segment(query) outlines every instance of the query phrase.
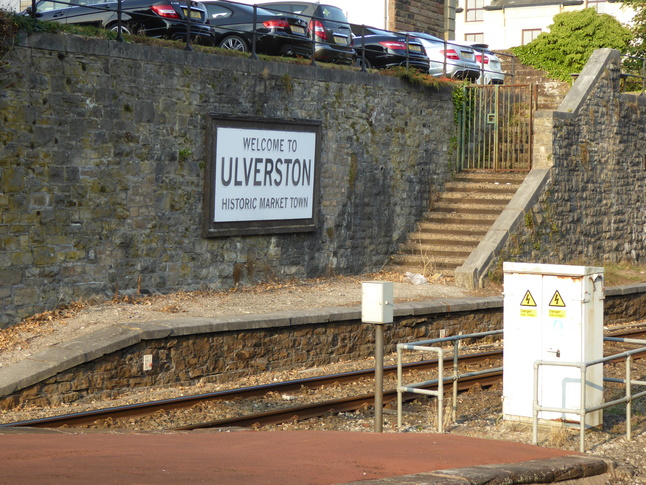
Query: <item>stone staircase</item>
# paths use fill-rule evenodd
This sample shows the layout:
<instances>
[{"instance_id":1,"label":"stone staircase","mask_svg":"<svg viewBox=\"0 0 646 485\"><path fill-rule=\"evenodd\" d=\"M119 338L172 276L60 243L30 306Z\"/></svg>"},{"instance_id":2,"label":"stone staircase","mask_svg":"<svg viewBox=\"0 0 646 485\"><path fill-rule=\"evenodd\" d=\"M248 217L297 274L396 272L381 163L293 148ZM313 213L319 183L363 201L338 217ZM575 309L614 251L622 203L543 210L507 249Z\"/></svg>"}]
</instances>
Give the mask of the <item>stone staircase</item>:
<instances>
[{"instance_id":1,"label":"stone staircase","mask_svg":"<svg viewBox=\"0 0 646 485\"><path fill-rule=\"evenodd\" d=\"M537 106L537 110L555 110L568 92L571 87L571 83L556 80L549 77L547 73L520 63L517 58L514 58L513 66L511 60L511 52L507 51L508 56L501 56L502 67L505 72L512 73L514 78L504 81L509 84L536 84L538 97Z\"/></svg>"},{"instance_id":2,"label":"stone staircase","mask_svg":"<svg viewBox=\"0 0 646 485\"><path fill-rule=\"evenodd\" d=\"M400 249L399 253L393 256L389 267L392 271L418 273L426 275L437 274L452 276L455 269L462 264L484 236L511 199L524 179L526 173L472 172L461 172L445 185L445 190L418 224L417 231L410 234L408 240Z\"/></svg>"}]
</instances>

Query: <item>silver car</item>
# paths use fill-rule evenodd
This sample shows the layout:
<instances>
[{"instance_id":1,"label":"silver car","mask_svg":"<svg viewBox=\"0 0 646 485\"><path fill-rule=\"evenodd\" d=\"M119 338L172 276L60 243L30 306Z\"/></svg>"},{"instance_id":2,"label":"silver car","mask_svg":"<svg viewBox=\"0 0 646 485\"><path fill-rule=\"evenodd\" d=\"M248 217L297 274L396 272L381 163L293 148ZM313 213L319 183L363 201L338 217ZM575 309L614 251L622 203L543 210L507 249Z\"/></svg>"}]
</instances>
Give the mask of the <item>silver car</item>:
<instances>
[{"instance_id":1,"label":"silver car","mask_svg":"<svg viewBox=\"0 0 646 485\"><path fill-rule=\"evenodd\" d=\"M502 68L501 60L493 51L489 50L487 44L471 44L475 52L476 60L481 70L482 74L477 81L478 84L504 84L505 78L504 72Z\"/></svg>"},{"instance_id":2,"label":"silver car","mask_svg":"<svg viewBox=\"0 0 646 485\"><path fill-rule=\"evenodd\" d=\"M445 77L462 80L476 81L480 76L480 67L476 60L475 52L471 46L459 44L454 41L445 41L439 38L429 34L416 32L408 32L411 38L415 38L421 41L431 62L430 63L429 74L436 77Z\"/></svg>"}]
</instances>

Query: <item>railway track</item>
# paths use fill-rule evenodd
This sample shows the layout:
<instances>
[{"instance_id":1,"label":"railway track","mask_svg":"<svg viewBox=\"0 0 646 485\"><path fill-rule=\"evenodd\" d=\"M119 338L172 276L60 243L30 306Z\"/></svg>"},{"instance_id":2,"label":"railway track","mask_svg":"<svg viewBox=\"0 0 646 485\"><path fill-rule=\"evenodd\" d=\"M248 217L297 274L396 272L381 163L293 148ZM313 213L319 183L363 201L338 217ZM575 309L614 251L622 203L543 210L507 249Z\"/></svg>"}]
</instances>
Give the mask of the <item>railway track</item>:
<instances>
[{"instance_id":1,"label":"railway track","mask_svg":"<svg viewBox=\"0 0 646 485\"><path fill-rule=\"evenodd\" d=\"M0 428L7 427L28 427L45 428L90 426L99 421L147 416L160 411L169 412L186 409L202 403L218 401L230 401L234 399L260 397L272 392L282 394L299 390L304 388L317 389L336 384L351 384L361 380L374 379L374 369L363 370L263 385L204 394L129 405L12 423L1 424ZM261 426L278 424L295 419L302 420L318 417L331 413L351 412L363 406L374 406L374 394L366 394L320 402L289 407L253 414L169 428L175 430L188 430L204 428ZM502 359L502 350L460 355L459 366L483 366L498 367ZM461 379L458 383L458 391L467 390L476 385L487 387L502 381L502 372L497 370L483 375ZM438 362L433 360L405 364L404 372L428 372L436 369ZM607 336L629 338L644 334L646 330L627 328ZM396 389L384 390L383 404L389 404L397 399ZM397 371L396 366L386 366L384 370L384 377L395 375ZM419 396L411 393L403 395L406 401ZM445 368L453 363L453 357L446 357ZM437 388L429 384L428 389Z\"/></svg>"}]
</instances>

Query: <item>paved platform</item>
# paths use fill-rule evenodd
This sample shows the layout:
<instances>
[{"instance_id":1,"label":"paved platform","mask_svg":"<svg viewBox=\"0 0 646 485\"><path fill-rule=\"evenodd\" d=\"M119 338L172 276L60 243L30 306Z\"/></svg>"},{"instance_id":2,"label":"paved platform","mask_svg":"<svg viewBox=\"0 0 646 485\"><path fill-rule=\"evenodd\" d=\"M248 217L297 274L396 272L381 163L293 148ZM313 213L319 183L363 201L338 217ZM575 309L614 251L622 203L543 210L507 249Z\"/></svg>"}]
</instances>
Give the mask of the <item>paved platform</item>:
<instances>
[{"instance_id":1,"label":"paved platform","mask_svg":"<svg viewBox=\"0 0 646 485\"><path fill-rule=\"evenodd\" d=\"M604 460L571 452L515 443L445 434L409 433L386 433L321 431L259 432L246 430L167 433L113 433L81 431L69 429L49 430L16 428L0 430L0 484L13 484L157 484L211 483L221 485L257 484L302 485L360 484L369 485L437 484L441 485L563 483L596 485L610 482L607 473L610 465Z\"/></svg>"}]
</instances>

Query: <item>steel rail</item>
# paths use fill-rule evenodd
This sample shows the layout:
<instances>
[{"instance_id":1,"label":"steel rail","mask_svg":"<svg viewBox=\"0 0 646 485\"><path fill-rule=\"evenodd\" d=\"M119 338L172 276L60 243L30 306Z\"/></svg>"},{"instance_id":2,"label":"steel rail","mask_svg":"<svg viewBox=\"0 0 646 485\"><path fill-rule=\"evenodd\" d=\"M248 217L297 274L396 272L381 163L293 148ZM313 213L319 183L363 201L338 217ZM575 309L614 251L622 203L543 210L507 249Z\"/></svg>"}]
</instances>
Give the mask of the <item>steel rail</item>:
<instances>
[{"instance_id":1,"label":"steel rail","mask_svg":"<svg viewBox=\"0 0 646 485\"><path fill-rule=\"evenodd\" d=\"M39 427L43 428L70 427L89 425L99 420L111 418L138 417L149 415L160 410L172 410L185 409L202 402L261 396L271 392L281 393L299 390L304 387L316 389L337 383L349 383L374 376L374 368L323 376L301 379L279 383L227 390L211 393L115 407L11 423L0 424L0 428L7 427ZM374 404L374 396L369 395L330 401L313 405L318 407L320 411L308 410L309 406L300 406L249 416L213 421L220 424L205 423L178 429L195 429L203 427L244 426L244 422L274 424L285 421L284 415L288 415L292 418L305 419L322 415L332 411L343 412L356 409L365 403ZM462 355L459 359L460 364L472 365L492 360L502 359L502 351L487 352ZM415 370L432 370L437 367L437 359L405 364L404 368L408 371ZM646 328L619 331L608 335L615 337L622 336L626 337L646 333ZM395 391L384 392L385 403L390 402L397 397ZM396 374L397 365L384 367L384 376ZM464 379L464 385L459 381L458 390L467 389L475 381ZM447 356L444 360L452 363L452 356ZM485 381L482 386L494 384L493 382ZM480 376L486 380L490 376ZM352 404L353 400L360 405ZM395 392L391 397L390 392ZM322 409L326 410L321 414Z\"/></svg>"},{"instance_id":2,"label":"steel rail","mask_svg":"<svg viewBox=\"0 0 646 485\"><path fill-rule=\"evenodd\" d=\"M328 401L280 409L257 414L218 420L173 428L173 430L189 430L209 428L262 426L280 424L296 419L300 420L320 417L330 413L337 413L354 411L364 405L374 406L374 394L355 396ZM496 371L485 375L475 376L462 379L458 383L458 390L463 391L478 385L485 388L501 381L502 377L502 371ZM397 393L396 389L384 391L383 403L387 404L397 400ZM412 400L420 397L414 393L404 393L404 400ZM433 384L423 388L436 389L438 384Z\"/></svg>"},{"instance_id":3,"label":"steel rail","mask_svg":"<svg viewBox=\"0 0 646 485\"><path fill-rule=\"evenodd\" d=\"M138 417L152 414L160 410L173 410L189 408L198 403L203 402L262 396L270 392L283 393L298 390L304 387L316 389L337 383L351 383L361 379L374 376L374 369L368 369L342 373L250 387L227 390L210 393L114 407L11 423L0 424L0 428L5 427L39 427L50 428L66 426L73 427L91 424L98 420L110 418L117 419L128 417ZM476 354L468 354L460 357L460 363L470 365L502 358L502 351L490 351ZM419 370L434 370L437 366L437 359L410 363L405 365L406 371ZM384 375L394 375L397 371L397 365L384 367ZM446 357L445 361L452 361L452 357Z\"/></svg>"}]
</instances>

